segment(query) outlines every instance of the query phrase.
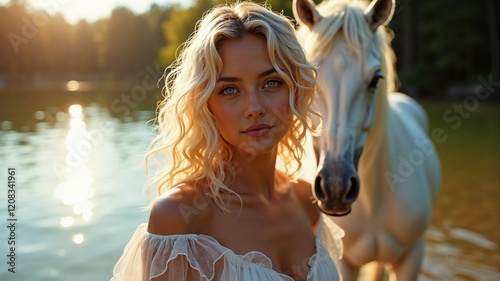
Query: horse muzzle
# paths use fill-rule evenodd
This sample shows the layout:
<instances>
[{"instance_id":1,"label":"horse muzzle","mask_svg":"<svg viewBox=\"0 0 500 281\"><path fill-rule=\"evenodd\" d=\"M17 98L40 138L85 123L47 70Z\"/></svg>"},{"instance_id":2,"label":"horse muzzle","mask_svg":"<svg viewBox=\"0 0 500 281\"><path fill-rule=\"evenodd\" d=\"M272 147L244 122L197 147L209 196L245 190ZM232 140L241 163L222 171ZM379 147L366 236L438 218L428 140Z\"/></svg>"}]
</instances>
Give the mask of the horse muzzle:
<instances>
[{"instance_id":1,"label":"horse muzzle","mask_svg":"<svg viewBox=\"0 0 500 281\"><path fill-rule=\"evenodd\" d=\"M358 197L360 186L358 174L352 162L348 162L344 160L338 161L330 161L329 163L325 162L322 168L319 172L315 181L314 188L314 195L318 201L318 205L321 211L328 215L337 216L343 216L350 213L352 204Z\"/></svg>"}]
</instances>

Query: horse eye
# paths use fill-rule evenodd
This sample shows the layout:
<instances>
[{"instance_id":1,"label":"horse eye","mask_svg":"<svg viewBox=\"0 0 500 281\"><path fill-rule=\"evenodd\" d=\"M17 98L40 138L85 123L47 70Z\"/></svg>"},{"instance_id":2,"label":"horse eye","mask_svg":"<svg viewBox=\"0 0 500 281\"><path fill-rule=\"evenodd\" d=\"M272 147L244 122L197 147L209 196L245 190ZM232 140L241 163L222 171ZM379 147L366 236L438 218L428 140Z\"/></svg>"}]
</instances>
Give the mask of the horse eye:
<instances>
[{"instance_id":1,"label":"horse eye","mask_svg":"<svg viewBox=\"0 0 500 281\"><path fill-rule=\"evenodd\" d=\"M382 70L377 70L374 75L371 81L368 86L368 90L373 91L375 91L377 87L378 80L385 77L383 75L381 71Z\"/></svg>"}]
</instances>

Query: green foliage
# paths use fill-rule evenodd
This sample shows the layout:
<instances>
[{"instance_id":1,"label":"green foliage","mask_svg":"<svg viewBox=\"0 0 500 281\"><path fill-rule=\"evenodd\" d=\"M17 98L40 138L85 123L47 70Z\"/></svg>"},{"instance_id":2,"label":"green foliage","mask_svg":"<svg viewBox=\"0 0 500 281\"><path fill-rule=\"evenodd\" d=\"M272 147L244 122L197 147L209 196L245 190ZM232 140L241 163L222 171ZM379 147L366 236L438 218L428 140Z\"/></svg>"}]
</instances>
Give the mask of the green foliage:
<instances>
[{"instance_id":1,"label":"green foliage","mask_svg":"<svg viewBox=\"0 0 500 281\"><path fill-rule=\"evenodd\" d=\"M403 84L412 85L426 92L433 90L437 93L442 93L445 88L452 84L465 85L472 83L478 83L477 76L486 73L491 73L494 55L499 50L494 50L489 23L498 28L499 24L498 20L489 16L487 1L445 0L420 2L408 0L400 0L397 4L396 13L391 23L396 35L393 45L398 59L398 70ZM500 14L500 5L497 4L493 15ZM408 33L411 40L407 41ZM408 49L408 44L412 45Z\"/></svg>"},{"instance_id":2,"label":"green foliage","mask_svg":"<svg viewBox=\"0 0 500 281\"><path fill-rule=\"evenodd\" d=\"M165 65L170 65L175 59L178 49L189 37L194 30L197 22L205 12L218 3L218 1L208 0L196 0L195 4L188 8L183 8L179 6L174 7L170 17L162 24L165 38L168 43L165 47L161 49L160 54L161 62Z\"/></svg>"},{"instance_id":3,"label":"green foliage","mask_svg":"<svg viewBox=\"0 0 500 281\"><path fill-rule=\"evenodd\" d=\"M427 1L425 7L431 20L425 23L425 31L427 31L430 39L426 49L435 57L434 65L437 70L456 69L460 69L465 67L467 62L467 53L479 43L481 43L480 36L478 33L477 26L474 26L474 18L481 18L481 7L483 3L477 1L453 0L443 0L439 1ZM452 5L455 8L451 9Z\"/></svg>"}]
</instances>

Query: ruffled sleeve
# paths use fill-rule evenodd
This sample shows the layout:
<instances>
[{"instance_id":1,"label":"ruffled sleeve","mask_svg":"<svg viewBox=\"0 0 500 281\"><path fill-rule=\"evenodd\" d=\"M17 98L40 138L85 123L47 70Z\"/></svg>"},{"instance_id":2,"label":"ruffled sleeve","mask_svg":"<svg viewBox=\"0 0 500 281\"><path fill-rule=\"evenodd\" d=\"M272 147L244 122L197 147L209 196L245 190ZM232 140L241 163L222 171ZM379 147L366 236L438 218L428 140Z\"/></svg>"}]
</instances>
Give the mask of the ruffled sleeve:
<instances>
[{"instance_id":1,"label":"ruffled sleeve","mask_svg":"<svg viewBox=\"0 0 500 281\"><path fill-rule=\"evenodd\" d=\"M219 244L212 238L208 236L192 234L182 235L167 235L167 236L151 234L147 232L147 224L142 224L138 228L128 244L125 248L124 252L114 268L111 281L136 281L141 280L145 281L162 280L213 280L216 270L217 261L222 258L227 250L218 246Z\"/></svg>"}]
</instances>

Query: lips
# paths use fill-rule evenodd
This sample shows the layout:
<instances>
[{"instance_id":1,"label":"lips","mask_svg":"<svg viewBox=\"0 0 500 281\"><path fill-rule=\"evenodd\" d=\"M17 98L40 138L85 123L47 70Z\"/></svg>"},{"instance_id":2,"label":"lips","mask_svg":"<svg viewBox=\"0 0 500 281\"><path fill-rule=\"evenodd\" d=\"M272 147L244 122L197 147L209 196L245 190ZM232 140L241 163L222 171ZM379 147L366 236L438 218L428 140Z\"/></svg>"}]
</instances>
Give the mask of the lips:
<instances>
[{"instance_id":1,"label":"lips","mask_svg":"<svg viewBox=\"0 0 500 281\"><path fill-rule=\"evenodd\" d=\"M244 134L251 137L261 137L271 132L272 126L265 124L256 124L250 126L241 132Z\"/></svg>"}]
</instances>

